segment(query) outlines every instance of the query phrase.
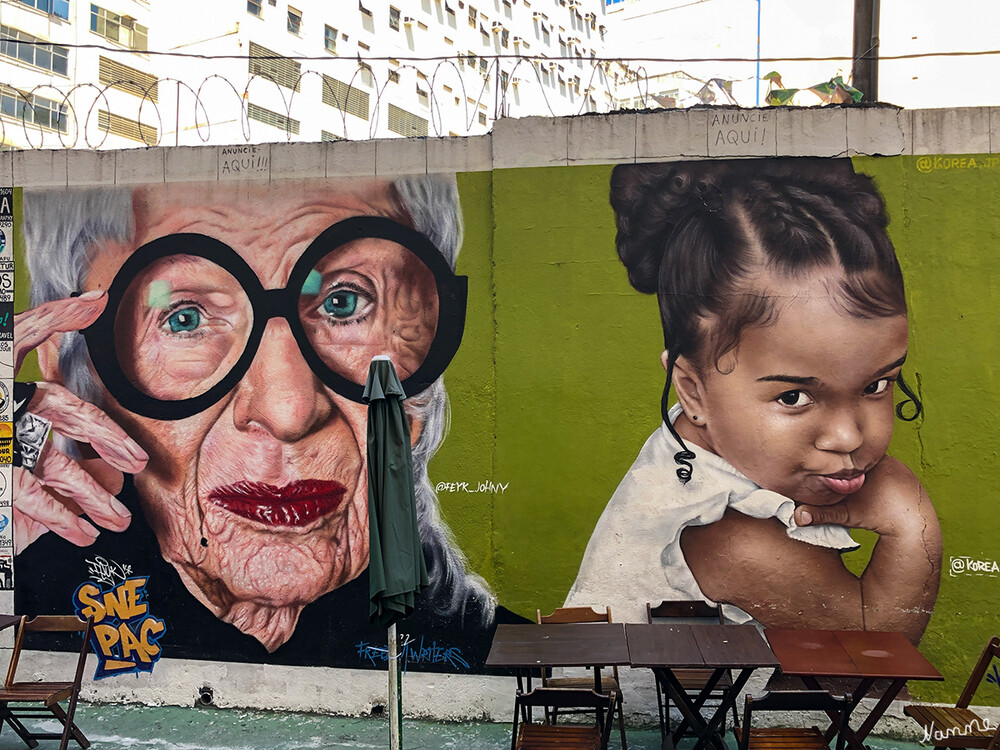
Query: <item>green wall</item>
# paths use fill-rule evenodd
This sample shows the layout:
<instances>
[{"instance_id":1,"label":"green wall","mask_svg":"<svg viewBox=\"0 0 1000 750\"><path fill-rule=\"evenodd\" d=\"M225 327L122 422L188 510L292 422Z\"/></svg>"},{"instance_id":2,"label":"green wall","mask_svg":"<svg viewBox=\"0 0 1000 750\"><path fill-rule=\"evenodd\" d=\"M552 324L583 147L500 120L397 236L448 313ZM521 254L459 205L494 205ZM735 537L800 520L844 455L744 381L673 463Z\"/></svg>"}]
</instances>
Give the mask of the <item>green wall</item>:
<instances>
[{"instance_id":1,"label":"green wall","mask_svg":"<svg viewBox=\"0 0 1000 750\"><path fill-rule=\"evenodd\" d=\"M561 605L572 583L595 522L648 435L660 422L658 406L664 377L659 361L662 339L655 298L632 290L614 248L614 218L608 202L609 166L508 169L459 177L467 231L458 269L471 278L468 322L461 350L446 376L453 411L451 431L430 469L433 481L510 482L502 493L439 492L443 511L472 567L490 582L502 604L528 617ZM945 683L912 685L913 694L925 700L954 700L987 638L1000 630L997 613L998 576L951 573L951 558L1000 560L1000 536L994 488L1000 442L1000 408L997 255L1000 245L1000 158L976 155L971 162L930 157L856 158L855 168L874 176L889 208L891 233L905 274L911 321L911 348L904 374L924 399L925 415L916 423L898 422L891 452L913 468L933 497L945 536L940 598L920 648L947 678ZM863 547L844 559L855 573L863 569L876 536L869 532L855 532ZM1000 706L1000 686L985 682L975 702Z\"/></svg>"}]
</instances>

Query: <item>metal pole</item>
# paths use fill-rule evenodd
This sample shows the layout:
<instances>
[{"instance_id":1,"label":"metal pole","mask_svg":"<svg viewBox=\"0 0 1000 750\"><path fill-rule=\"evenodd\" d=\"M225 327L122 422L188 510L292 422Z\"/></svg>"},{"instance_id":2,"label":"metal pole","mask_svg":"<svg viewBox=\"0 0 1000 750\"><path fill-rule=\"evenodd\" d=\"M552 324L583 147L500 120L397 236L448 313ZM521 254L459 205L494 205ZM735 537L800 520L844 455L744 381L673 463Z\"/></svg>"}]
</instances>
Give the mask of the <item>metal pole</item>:
<instances>
[{"instance_id":1,"label":"metal pole","mask_svg":"<svg viewBox=\"0 0 1000 750\"><path fill-rule=\"evenodd\" d=\"M402 718L402 703L400 687L400 665L396 624L394 623L388 627L388 665L390 740L390 750L401 750Z\"/></svg>"},{"instance_id":2,"label":"metal pole","mask_svg":"<svg viewBox=\"0 0 1000 750\"><path fill-rule=\"evenodd\" d=\"M854 9L852 84L864 93L863 101L874 102L878 100L877 81L878 52L879 38L878 33L880 9L880 0L855 0Z\"/></svg>"},{"instance_id":3,"label":"metal pole","mask_svg":"<svg viewBox=\"0 0 1000 750\"><path fill-rule=\"evenodd\" d=\"M760 62L761 16L761 0L757 0L758 7L757 16L757 31L756 74L756 93L755 106L760 106Z\"/></svg>"}]
</instances>

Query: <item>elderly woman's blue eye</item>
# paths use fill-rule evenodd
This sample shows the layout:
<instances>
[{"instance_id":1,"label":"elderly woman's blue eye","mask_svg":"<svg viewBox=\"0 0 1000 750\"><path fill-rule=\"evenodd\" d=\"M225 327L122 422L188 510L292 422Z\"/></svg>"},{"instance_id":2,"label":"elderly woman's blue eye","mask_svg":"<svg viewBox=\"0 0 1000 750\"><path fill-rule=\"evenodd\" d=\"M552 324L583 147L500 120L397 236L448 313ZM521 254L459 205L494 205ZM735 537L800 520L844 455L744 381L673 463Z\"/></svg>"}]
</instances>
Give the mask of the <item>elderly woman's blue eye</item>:
<instances>
[{"instance_id":1,"label":"elderly woman's blue eye","mask_svg":"<svg viewBox=\"0 0 1000 750\"><path fill-rule=\"evenodd\" d=\"M340 290L331 293L326 297L323 303L323 310L334 317L339 318L345 318L353 315L356 311L358 306L359 296L356 292L345 290Z\"/></svg>"},{"instance_id":2,"label":"elderly woman's blue eye","mask_svg":"<svg viewBox=\"0 0 1000 750\"><path fill-rule=\"evenodd\" d=\"M201 324L201 316L199 311L194 308L185 308L176 311L169 316L167 320L170 330L174 333L178 333L194 331Z\"/></svg>"}]
</instances>

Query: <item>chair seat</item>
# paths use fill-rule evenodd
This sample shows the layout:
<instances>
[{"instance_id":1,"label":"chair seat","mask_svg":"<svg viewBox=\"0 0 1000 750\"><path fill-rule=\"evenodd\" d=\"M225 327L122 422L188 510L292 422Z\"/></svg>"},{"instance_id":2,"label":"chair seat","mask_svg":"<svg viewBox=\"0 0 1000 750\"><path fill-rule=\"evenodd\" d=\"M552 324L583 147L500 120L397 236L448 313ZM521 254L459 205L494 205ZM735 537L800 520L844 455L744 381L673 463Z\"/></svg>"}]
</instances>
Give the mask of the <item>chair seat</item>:
<instances>
[{"instance_id":1,"label":"chair seat","mask_svg":"<svg viewBox=\"0 0 1000 750\"><path fill-rule=\"evenodd\" d=\"M558 688L594 690L594 680L592 676L585 677L562 677L548 678L545 682L546 687ZM621 695L620 688L617 681L611 677L602 677L601 683L602 691L607 692L613 691Z\"/></svg>"},{"instance_id":2,"label":"chair seat","mask_svg":"<svg viewBox=\"0 0 1000 750\"><path fill-rule=\"evenodd\" d=\"M970 709L964 708L917 705L904 706L904 713L917 721L925 733L931 733L927 743L940 747L986 748L998 730ZM993 728L987 730L988 725Z\"/></svg>"},{"instance_id":3,"label":"chair seat","mask_svg":"<svg viewBox=\"0 0 1000 750\"><path fill-rule=\"evenodd\" d=\"M522 724L519 729L516 747L520 750L553 750L557 748L568 750L601 750L601 734L596 726L584 727L580 726L560 725Z\"/></svg>"},{"instance_id":4,"label":"chair seat","mask_svg":"<svg viewBox=\"0 0 1000 750\"><path fill-rule=\"evenodd\" d=\"M73 690L73 683L67 682L30 682L28 683L15 683L5 688L0 686L0 702L16 702L21 701L44 702L47 707L69 698Z\"/></svg>"},{"instance_id":5,"label":"chair seat","mask_svg":"<svg viewBox=\"0 0 1000 750\"><path fill-rule=\"evenodd\" d=\"M690 692L695 691L699 691L704 688L715 672L712 670L704 670L692 669L690 670L673 670L674 674L685 690ZM730 674L727 669L716 683L713 689L713 693L724 689L728 689L732 687L732 680Z\"/></svg>"},{"instance_id":6,"label":"chair seat","mask_svg":"<svg viewBox=\"0 0 1000 750\"><path fill-rule=\"evenodd\" d=\"M748 746L749 750L829 750L829 746L818 727L806 728L752 728L750 733ZM742 735L745 728L735 727L733 729L738 743L742 742Z\"/></svg>"}]
</instances>

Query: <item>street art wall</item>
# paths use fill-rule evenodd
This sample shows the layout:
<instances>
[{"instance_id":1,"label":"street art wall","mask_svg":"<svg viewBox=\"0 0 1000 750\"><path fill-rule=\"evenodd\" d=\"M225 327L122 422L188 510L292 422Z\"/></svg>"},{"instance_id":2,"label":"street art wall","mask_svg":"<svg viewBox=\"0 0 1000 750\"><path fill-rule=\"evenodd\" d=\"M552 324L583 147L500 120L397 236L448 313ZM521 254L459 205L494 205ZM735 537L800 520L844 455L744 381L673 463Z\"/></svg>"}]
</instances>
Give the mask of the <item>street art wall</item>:
<instances>
[{"instance_id":1,"label":"street art wall","mask_svg":"<svg viewBox=\"0 0 1000 750\"><path fill-rule=\"evenodd\" d=\"M98 674L106 684L159 670L169 658L260 664L385 669L384 631L368 625L365 409L358 396L371 355L390 354L408 391L421 530L432 583L406 623L408 670L479 675L497 622L527 621L562 604L610 604L617 621L642 621L647 601L700 598L721 602L729 621L783 626L903 631L947 678L910 687L920 699L952 701L997 622L1000 552L992 499L1000 419L995 249L1000 245L1000 159L994 155L671 161L643 164L514 168L417 177L187 183L66 189L16 188L12 191L16 284L14 358L24 409L54 434L32 471L13 470L14 604L17 612L76 611L95 616ZM1000 687L987 681L976 703L1000 706Z\"/></svg>"}]
</instances>

